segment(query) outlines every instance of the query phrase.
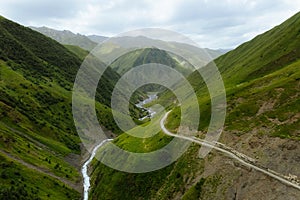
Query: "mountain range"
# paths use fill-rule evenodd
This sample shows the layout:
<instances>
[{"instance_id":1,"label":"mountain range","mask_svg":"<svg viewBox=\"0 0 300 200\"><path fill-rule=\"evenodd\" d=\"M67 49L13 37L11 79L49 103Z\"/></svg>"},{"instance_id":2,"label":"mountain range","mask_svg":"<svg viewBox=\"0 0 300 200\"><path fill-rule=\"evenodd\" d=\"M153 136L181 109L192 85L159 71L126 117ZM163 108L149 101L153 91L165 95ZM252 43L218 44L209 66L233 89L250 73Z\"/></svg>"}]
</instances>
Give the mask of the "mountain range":
<instances>
[{"instance_id":1,"label":"mountain range","mask_svg":"<svg viewBox=\"0 0 300 200\"><path fill-rule=\"evenodd\" d=\"M173 42L168 42L157 39L153 39L142 36L120 36L109 38L104 36L92 35L87 36L73 33L67 30L61 31L53 29L46 27L29 27L55 40L64 45L69 45L78 46L84 49L89 51L94 50L94 54L101 58L102 61L106 63L110 60L110 58L121 52L124 52L128 49L133 49L142 47L151 47L162 48L169 51L179 53L184 56L197 55L197 57L192 58L186 57L189 59L196 60L200 66L203 66L213 59L227 52L229 50L214 50L206 48L201 48L191 45L183 43ZM94 49L100 43L104 42L102 45Z\"/></svg>"},{"instance_id":2,"label":"mountain range","mask_svg":"<svg viewBox=\"0 0 300 200\"><path fill-rule=\"evenodd\" d=\"M30 28L43 34L63 44L72 45L78 46L84 49L89 51L96 47L98 43L99 40L97 36L91 36L91 38L90 38L87 36L79 34L76 34L70 31L66 30L61 31L53 29L46 27L30 27ZM103 37L103 41L105 38L106 37Z\"/></svg>"},{"instance_id":3,"label":"mountain range","mask_svg":"<svg viewBox=\"0 0 300 200\"><path fill-rule=\"evenodd\" d=\"M188 57L202 64L198 70L207 70L215 63L222 76L226 90L227 108L225 124L219 142L256 160L257 165L286 176L300 177L300 131L300 97L300 12L285 22L226 53L207 49L205 55L203 49L186 44L158 40L142 37L129 37L111 38L110 42L96 48L99 42L108 39L100 36L86 36L65 31L58 31L47 28L25 27L0 16L0 187L0 199L80 199L82 195L82 178L80 172L82 164L88 157L88 153L77 134L72 115L72 91L75 77L83 61L90 52L101 54L91 58L95 66L108 66L98 85L95 105L99 123L103 128L107 136L114 138L113 143L123 149L132 152L151 152L168 144L173 139L161 131L152 138L141 139L122 132L113 119L111 107L111 94L115 85L122 75L136 66L153 62L168 65L183 73L195 91L198 103L187 99L191 107L198 105L201 113L196 138L204 138L211 118L211 97L203 79L191 64L169 52L179 51L183 54L193 53L200 56ZM300 195L300 191L241 164L214 149L206 158L199 158L199 145L193 143L183 155L169 166L152 172L136 174L118 171L108 167L94 159L89 168L89 173L91 178L90 199L275 199L297 199ZM159 98L151 103L165 106L170 112L165 124L168 130L174 132L178 129L181 116L180 108L173 93L168 90L159 90ZM130 104L131 115L136 123L145 126L149 121L139 122L139 118L146 114L134 104L146 97L145 92L141 90L133 95ZM126 51L130 51L110 63L111 57ZM140 44L153 44L147 48L138 49ZM165 50L157 49L156 45L163 46ZM128 159L123 164L135 161Z\"/></svg>"}]
</instances>

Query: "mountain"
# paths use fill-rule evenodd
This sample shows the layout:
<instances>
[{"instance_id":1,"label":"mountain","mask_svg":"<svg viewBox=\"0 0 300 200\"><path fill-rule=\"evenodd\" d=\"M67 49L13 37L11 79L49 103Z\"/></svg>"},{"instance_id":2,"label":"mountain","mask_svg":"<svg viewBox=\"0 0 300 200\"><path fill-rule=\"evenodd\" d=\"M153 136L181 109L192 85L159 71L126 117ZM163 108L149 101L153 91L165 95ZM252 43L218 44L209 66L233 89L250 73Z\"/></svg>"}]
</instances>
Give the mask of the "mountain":
<instances>
[{"instance_id":1,"label":"mountain","mask_svg":"<svg viewBox=\"0 0 300 200\"><path fill-rule=\"evenodd\" d=\"M72 45L63 45L37 32L8 20L0 16L0 187L0 199L79 199L82 191L80 171L80 164L87 156L86 150L80 146L80 141L73 122L71 98L74 79L81 64L88 52L80 47ZM223 77L227 94L227 114L224 128L220 142L233 149L254 158L257 165L284 175L300 177L299 153L300 101L300 74L299 70L300 60L300 12L282 24L214 60ZM94 159L90 168L91 182L90 199L97 199L299 199L299 191L257 171L245 166L215 150L202 160L198 155L199 149L198 144L192 144L180 158L169 166L156 171L138 174L121 172L110 168ZM159 62L182 69L182 59L152 46L135 51L140 43L148 45L155 44L187 54L194 51L200 53L201 49L178 43L166 43L141 37L116 38L117 42L108 44L102 51L104 58L108 51L119 53L127 49L134 50L113 61L101 79L97 92L95 105L99 123L108 130L106 134L122 133L115 123L110 109L111 93L120 76L114 70L122 74L135 66L149 62ZM150 138L135 138L126 133L118 135L113 143L125 150L133 152L151 152L168 144L173 139L161 132ZM201 113L200 124L197 137L204 137L211 117L211 105L206 86L201 76L196 71L187 77L198 97L198 102L186 100L192 106L199 103ZM179 108L172 92L168 91L160 94L158 99L154 103L166 106L171 112L166 121L166 127L172 131L176 130L181 117ZM202 71L209 70L212 63L205 65L210 59L204 60L200 57L195 59L203 63ZM91 56L92 66L105 66L105 62ZM153 133L151 127L141 134ZM114 159L108 152L103 158ZM121 164L126 166L126 160L122 160ZM138 115L140 110L131 111ZM135 109L131 101L131 110ZM129 162L136 162L129 157ZM141 126L146 128L147 122Z\"/></svg>"},{"instance_id":2,"label":"mountain","mask_svg":"<svg viewBox=\"0 0 300 200\"><path fill-rule=\"evenodd\" d=\"M0 166L0 199L79 199L82 187L80 171L80 163L86 156L86 150L81 147L81 141L77 134L72 115L72 94L73 82L87 52L78 47L70 46L66 47L48 37L31 29L13 22L0 16L0 155L1 159ZM96 94L96 101L95 105L97 114L104 117L99 117L99 122L104 128L118 133L118 129L114 121L110 107L110 94L120 76L108 67L99 81L99 87ZM93 63L97 66L104 65L101 61L93 57Z\"/></svg>"},{"instance_id":3,"label":"mountain","mask_svg":"<svg viewBox=\"0 0 300 200\"><path fill-rule=\"evenodd\" d=\"M176 62L175 56L171 57L171 55L166 52L166 51L154 48L146 48L144 49L140 49L127 53L124 55L116 59L110 66L111 68L120 74L123 74L135 67L138 66L145 64L154 63L158 63L163 65L170 66L175 69L182 73L182 74L187 76L195 70L192 65L181 65L177 60Z\"/></svg>"},{"instance_id":4,"label":"mountain","mask_svg":"<svg viewBox=\"0 0 300 200\"><path fill-rule=\"evenodd\" d=\"M198 47L191 45L183 43L173 42L172 41L168 42L160 40L148 38L143 36L139 36L135 37L126 36L110 38L104 36L94 35L90 35L86 36L79 34L75 34L70 31L65 30L61 31L56 30L45 27L29 27L65 45L79 46L83 49L90 51L94 49L93 53L98 56L101 60L107 64L111 64L107 62L112 60L110 58L115 57L120 53L130 50L134 50L138 48L144 48L146 47L151 48L153 47L158 48L162 48L168 51L169 55L171 52L182 55L187 59L194 61L199 64L198 68L199 67L203 66L213 59L218 57L228 51L226 50L214 50L206 48L202 49ZM108 39L108 41L95 49L94 48L99 44ZM189 57L192 55L197 55L193 57ZM176 59L181 59L177 57ZM191 67L187 65L186 67Z\"/></svg>"},{"instance_id":5,"label":"mountain","mask_svg":"<svg viewBox=\"0 0 300 200\"><path fill-rule=\"evenodd\" d=\"M108 64L114 60L113 58L117 57L121 54L125 52L136 50L142 48L153 48L162 49L170 53L183 56L186 60L190 60L194 63L197 63L198 66L194 66L198 68L205 65L212 60L223 54L221 51L209 49L204 49L188 44L169 41L164 41L156 39L152 39L147 37L141 36L134 37L132 36L123 36L121 37L117 37L111 38L104 43L98 46L94 49L93 53L99 57L104 62Z\"/></svg>"},{"instance_id":6,"label":"mountain","mask_svg":"<svg viewBox=\"0 0 300 200\"><path fill-rule=\"evenodd\" d=\"M299 130L300 124L300 104L299 100L300 90L300 73L299 69L300 61L300 13L297 14L278 26L214 60L224 80L227 96L227 111L225 125L221 137L220 142L256 160L257 165L277 172L285 176L293 175L300 177L299 153L300 149L300 134ZM92 174L92 188L90 193L91 199L222 199L297 199L300 195L299 191L257 171L243 165L219 152L214 150L206 157L202 159L198 157L199 146L193 143L187 151L176 161L169 166L153 172L138 174L125 173L109 168L94 159ZM126 150L136 152L150 152L165 145L170 141L170 137L160 133L151 138L141 139L125 134L120 135L113 143ZM211 103L202 77L195 71L188 78L198 97L198 102L192 102L191 104L199 103L201 115L198 137L204 137L209 123ZM174 107L166 122L166 127L171 130L176 130L180 117L180 110L176 105L172 105L175 99L170 92L161 95L157 103L164 105L168 104ZM211 69L211 63L203 67L203 71ZM126 160L123 160L123 165L126 165Z\"/></svg>"},{"instance_id":7,"label":"mountain","mask_svg":"<svg viewBox=\"0 0 300 200\"><path fill-rule=\"evenodd\" d=\"M99 43L97 44L101 43L107 39L108 39L108 37L96 35L88 35L87 37L94 42Z\"/></svg>"},{"instance_id":8,"label":"mountain","mask_svg":"<svg viewBox=\"0 0 300 200\"><path fill-rule=\"evenodd\" d=\"M97 46L98 42L95 42L88 37L84 35L78 34L76 34L70 31L66 30L61 31L53 29L46 27L30 27L30 28L43 34L57 41L62 44L73 45L78 46L86 50L90 51Z\"/></svg>"},{"instance_id":9,"label":"mountain","mask_svg":"<svg viewBox=\"0 0 300 200\"><path fill-rule=\"evenodd\" d=\"M215 61L219 67L221 72L227 77L224 79L235 83L249 81L253 79L262 77L266 75L282 68L298 60L300 56L299 51L299 33L300 29L298 29L299 19L298 14L288 20L284 23L267 32L240 46L234 51L230 52ZM238 71L233 78L228 76L233 75L233 70Z\"/></svg>"}]
</instances>

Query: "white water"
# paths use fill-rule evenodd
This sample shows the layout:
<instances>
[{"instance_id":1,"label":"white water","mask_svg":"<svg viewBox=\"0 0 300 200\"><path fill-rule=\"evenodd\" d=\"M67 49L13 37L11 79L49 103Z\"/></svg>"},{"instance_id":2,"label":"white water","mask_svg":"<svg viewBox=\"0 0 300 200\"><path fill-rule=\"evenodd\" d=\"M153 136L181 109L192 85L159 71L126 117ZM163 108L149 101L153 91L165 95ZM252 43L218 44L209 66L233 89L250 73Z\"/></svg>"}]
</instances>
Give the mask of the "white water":
<instances>
[{"instance_id":1,"label":"white water","mask_svg":"<svg viewBox=\"0 0 300 200\"><path fill-rule=\"evenodd\" d=\"M143 106L148 103L149 103L154 100L157 99L157 94L152 94L147 96L149 97L143 101L142 101L135 105L138 106L136 107L142 108L148 111L149 113L149 115L147 115L139 119L141 121L142 121L147 118L151 118L156 114L156 110L155 112L152 108L147 108Z\"/></svg>"},{"instance_id":2,"label":"white water","mask_svg":"<svg viewBox=\"0 0 300 200\"><path fill-rule=\"evenodd\" d=\"M88 166L96 155L98 149L107 142L114 140L112 139L107 139L105 140L104 140L94 148L89 158L84 164L82 167L81 171L83 178L84 196L84 200L88 200L89 191L90 185L90 178L87 171ZM146 104L149 103L154 100L157 99L157 94L150 94L152 95L148 95L148 98L141 102L135 105L148 111L149 113L150 114L140 119L138 119L142 121L146 118L151 118L157 113L153 110L154 109L142 107Z\"/></svg>"},{"instance_id":3,"label":"white water","mask_svg":"<svg viewBox=\"0 0 300 200\"><path fill-rule=\"evenodd\" d=\"M87 171L88 166L91 162L95 156L97 152L97 151L101 146L107 142L112 141L112 139L106 139L104 140L94 148L90 156L90 157L84 164L81 171L82 173L83 179L84 195L84 200L88 200L88 194L90 186L90 178Z\"/></svg>"}]
</instances>

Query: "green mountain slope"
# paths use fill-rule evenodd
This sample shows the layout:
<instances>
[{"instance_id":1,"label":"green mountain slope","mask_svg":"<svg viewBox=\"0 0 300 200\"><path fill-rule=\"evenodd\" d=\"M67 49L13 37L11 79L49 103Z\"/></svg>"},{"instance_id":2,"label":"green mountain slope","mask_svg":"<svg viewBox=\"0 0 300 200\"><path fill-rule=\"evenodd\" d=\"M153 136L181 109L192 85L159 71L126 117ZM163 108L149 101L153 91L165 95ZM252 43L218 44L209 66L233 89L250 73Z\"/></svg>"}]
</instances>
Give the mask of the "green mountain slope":
<instances>
[{"instance_id":1,"label":"green mountain slope","mask_svg":"<svg viewBox=\"0 0 300 200\"><path fill-rule=\"evenodd\" d=\"M86 59L85 58L89 53L89 51L83 49L78 46L72 45L64 45L68 50L72 52L76 55L82 60Z\"/></svg>"},{"instance_id":2,"label":"green mountain slope","mask_svg":"<svg viewBox=\"0 0 300 200\"><path fill-rule=\"evenodd\" d=\"M181 65L174 59L165 51L159 49L153 48L147 48L145 49L141 49L130 52L120 57L116 60L110 65L112 69L116 71L120 74L124 74L125 73L131 69L137 66L150 63L159 63L163 65L169 66L177 70L182 73L182 74L187 76L195 70L192 66L185 67Z\"/></svg>"},{"instance_id":3,"label":"green mountain slope","mask_svg":"<svg viewBox=\"0 0 300 200\"><path fill-rule=\"evenodd\" d=\"M72 114L72 95L71 91L76 74L82 62L82 58L77 57L78 49L73 53L57 42L39 33L1 17L0 18L0 154L1 158L0 179L0 199L79 199L82 186L81 182L80 167L81 157L80 140L75 129ZM114 122L110 108L110 94L119 76L109 67L99 82L99 89L96 95L96 106L97 114L104 117L99 118L100 124L111 130L118 130ZM102 65L101 61L94 59L95 64Z\"/></svg>"},{"instance_id":4,"label":"green mountain slope","mask_svg":"<svg viewBox=\"0 0 300 200\"><path fill-rule=\"evenodd\" d=\"M299 13L294 16L282 24L244 44L214 61L222 75L226 87L227 95L227 101L229 104L227 111L228 115L227 119L231 124L237 121L243 122L235 127L236 128L248 130L251 129L250 123L252 122L252 127L265 126L269 124L269 134L273 134L278 135L279 130L278 125L270 124L263 117L268 118L273 114L273 118L282 119L292 117L292 113L296 114L300 107L295 107L298 102L298 73L296 69L298 65L297 63L300 57L300 33L298 28L300 24L300 15ZM208 92L203 85L203 81L196 72L189 77L190 82L195 86L198 94ZM285 136L289 137L293 135L297 137L297 130L285 132ZM284 110L291 110L290 115L286 114ZM264 109L267 104L273 105L271 107ZM255 117L259 112L260 120ZM285 98L286 102L281 101L282 96ZM204 97L199 95L199 102ZM208 118L204 117L204 121L208 121ZM250 116L253 120L248 120ZM297 127L297 123L293 125ZM236 117L232 118L234 114Z\"/></svg>"},{"instance_id":5,"label":"green mountain slope","mask_svg":"<svg viewBox=\"0 0 300 200\"><path fill-rule=\"evenodd\" d=\"M256 159L259 164L285 175L292 174L300 176L299 156L300 124L300 104L299 100L300 90L299 54L300 40L300 12L282 24L214 60L222 74L225 83L227 95L227 116L222 136L220 141L236 150ZM109 168L95 160L93 164L91 199L104 198L119 199L238 199L267 199L271 197L279 199L297 199L300 194L298 190L288 187L253 170L244 167L220 153L213 151L203 160L198 157L199 146L193 144L185 154L177 161L164 169L144 174L131 174L117 171ZM194 73L188 78L197 93L201 112L201 118L198 136L204 137L210 118L210 101L207 90L199 73ZM161 134L152 139L142 140L123 134L114 143L127 150L138 152L149 152L149 145L153 150L168 142L168 137ZM174 108L167 120L167 126L171 131L177 128L180 115L178 108ZM172 95L168 93L163 96L156 102L164 105L173 103Z\"/></svg>"},{"instance_id":6,"label":"green mountain slope","mask_svg":"<svg viewBox=\"0 0 300 200\"><path fill-rule=\"evenodd\" d=\"M276 71L294 62L300 58L300 46L299 42L300 38L300 15L299 13L282 24L263 34L256 37L250 41L245 43L234 50L221 57L215 61L223 76L226 83L236 84L236 83L248 81L255 79Z\"/></svg>"}]
</instances>

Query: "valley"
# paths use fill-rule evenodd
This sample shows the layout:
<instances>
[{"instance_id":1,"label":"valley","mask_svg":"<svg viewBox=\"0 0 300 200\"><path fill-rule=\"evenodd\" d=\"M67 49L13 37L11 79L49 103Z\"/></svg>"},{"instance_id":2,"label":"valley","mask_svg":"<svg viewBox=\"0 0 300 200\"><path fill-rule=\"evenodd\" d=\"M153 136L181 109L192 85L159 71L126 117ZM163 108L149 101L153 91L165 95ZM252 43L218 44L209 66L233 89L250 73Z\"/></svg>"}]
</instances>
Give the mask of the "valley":
<instances>
[{"instance_id":1,"label":"valley","mask_svg":"<svg viewBox=\"0 0 300 200\"><path fill-rule=\"evenodd\" d=\"M202 54L206 50L188 44L153 39L141 36L135 37L117 37L99 47L98 44L108 39L107 37L76 34L69 31L59 31L44 27L40 28L26 27L0 16L0 199L184 199L188 200L199 199L298 199L300 195L300 70L300 12L281 24L228 52L206 49L210 59ZM112 106L112 94L121 77L132 70L149 63L155 63L167 66L181 73L184 80L189 83L196 97L196 102L187 90L182 81L175 84L179 94L185 94L184 102L180 102L175 92L164 86L156 84L148 84L139 88L131 94L127 105L120 105L124 109L128 109L130 117L135 126L129 130L123 131L115 119L116 114L122 120L127 113ZM219 100L220 96L211 95L205 79L201 74L209 73L214 64L220 72L223 80L226 94L226 105L219 103L219 107L226 106L226 117L219 141L206 141L209 130L212 115L213 100ZM166 150L156 159L162 163L171 160L170 164L158 169L141 173L128 172L143 162L147 163L148 156L139 161L132 155L125 157L114 154L113 146L134 154L150 154L167 146L174 141L183 141L175 149L187 148L177 160L174 151ZM92 66L90 71L83 71L82 82L87 83L94 83L96 75L101 69L105 69L101 79L97 82L94 101L90 97L88 88L80 88L79 102L83 108L74 107L74 93L77 74L85 60ZM88 105L92 100L97 124L101 127L106 138L100 141L98 137L93 137L97 131L89 124L85 125L85 119L90 119ZM183 115L181 108L185 109L195 121L199 122L196 130L181 126ZM188 58L201 64L200 68L196 68L184 58L172 53L172 49L185 54L191 53L200 55ZM124 89L117 89L122 100L127 99L125 94L129 93L129 82L123 85ZM212 149L205 157L201 157L199 149L205 147ZM103 161L109 161L125 171L119 170L105 165ZM113 57L124 51L128 52L110 62ZM73 113L83 113L80 118L75 118ZM159 49L154 44L162 46L171 51ZM196 116L196 108L200 110L200 117ZM142 78L150 75L144 73L138 76ZM148 48L139 48L139 44L144 44ZM187 130L186 134L177 130Z\"/></svg>"}]
</instances>

